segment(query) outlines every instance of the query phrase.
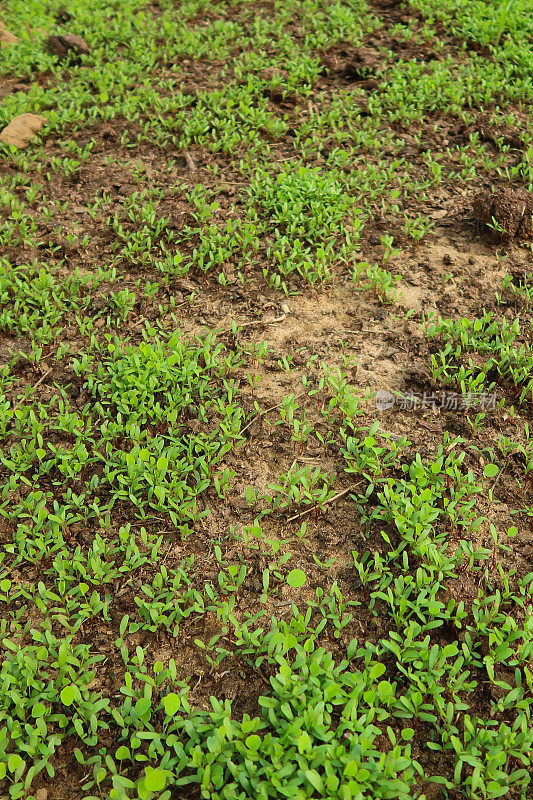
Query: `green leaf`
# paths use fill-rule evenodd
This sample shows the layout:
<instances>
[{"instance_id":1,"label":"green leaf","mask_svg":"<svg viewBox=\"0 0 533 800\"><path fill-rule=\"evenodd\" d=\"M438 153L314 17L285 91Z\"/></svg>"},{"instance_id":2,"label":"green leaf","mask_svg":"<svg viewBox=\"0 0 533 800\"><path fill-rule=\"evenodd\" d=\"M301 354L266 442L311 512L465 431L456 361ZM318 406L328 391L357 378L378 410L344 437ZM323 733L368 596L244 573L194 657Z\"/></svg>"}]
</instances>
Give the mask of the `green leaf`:
<instances>
[{"instance_id":1,"label":"green leaf","mask_svg":"<svg viewBox=\"0 0 533 800\"><path fill-rule=\"evenodd\" d=\"M168 467L168 459L162 456L158 458L156 463L156 467L158 471L166 471Z\"/></svg>"},{"instance_id":2,"label":"green leaf","mask_svg":"<svg viewBox=\"0 0 533 800\"><path fill-rule=\"evenodd\" d=\"M251 487L248 486L245 491L245 495L246 501L248 505L253 505L256 501L256 494L255 490Z\"/></svg>"},{"instance_id":3,"label":"green leaf","mask_svg":"<svg viewBox=\"0 0 533 800\"><path fill-rule=\"evenodd\" d=\"M380 698L384 699L392 695L392 685L386 679L378 683L377 690Z\"/></svg>"},{"instance_id":4,"label":"green leaf","mask_svg":"<svg viewBox=\"0 0 533 800\"><path fill-rule=\"evenodd\" d=\"M73 703L76 697L77 693L77 688L73 685L68 685L62 689L60 696L61 701L64 705L69 706Z\"/></svg>"},{"instance_id":5,"label":"green leaf","mask_svg":"<svg viewBox=\"0 0 533 800\"><path fill-rule=\"evenodd\" d=\"M335 683L331 683L324 688L324 697L326 700L330 700L337 695L341 689L340 685Z\"/></svg>"},{"instance_id":6,"label":"green leaf","mask_svg":"<svg viewBox=\"0 0 533 800\"><path fill-rule=\"evenodd\" d=\"M260 737L255 734L251 734L253 735L248 736L245 741L246 745L250 750L257 751L261 745L262 741Z\"/></svg>"},{"instance_id":7,"label":"green leaf","mask_svg":"<svg viewBox=\"0 0 533 800\"><path fill-rule=\"evenodd\" d=\"M294 588L298 588L304 585L306 581L306 576L304 572L300 569L293 569L288 573L287 577L287 581L288 585Z\"/></svg>"},{"instance_id":8,"label":"green leaf","mask_svg":"<svg viewBox=\"0 0 533 800\"><path fill-rule=\"evenodd\" d=\"M117 750L115 756L118 760L122 760L129 759L131 756L130 751L127 747L123 746L120 746Z\"/></svg>"},{"instance_id":9,"label":"green leaf","mask_svg":"<svg viewBox=\"0 0 533 800\"><path fill-rule=\"evenodd\" d=\"M498 474L499 470L498 466L495 464L487 464L484 469L484 475L489 478L495 477Z\"/></svg>"},{"instance_id":10,"label":"green leaf","mask_svg":"<svg viewBox=\"0 0 533 800\"><path fill-rule=\"evenodd\" d=\"M350 660L354 657L356 652L357 652L358 646L358 640L354 638L355 639L352 639L348 645L347 650L347 656L348 660Z\"/></svg>"},{"instance_id":11,"label":"green leaf","mask_svg":"<svg viewBox=\"0 0 533 800\"><path fill-rule=\"evenodd\" d=\"M34 718L38 718L43 717L46 712L46 706L42 703L39 702L35 703L32 709L32 715Z\"/></svg>"},{"instance_id":12,"label":"green leaf","mask_svg":"<svg viewBox=\"0 0 533 800\"><path fill-rule=\"evenodd\" d=\"M302 754L311 750L311 743L312 745L311 739L308 733L304 731L301 734L298 739L298 751Z\"/></svg>"},{"instance_id":13,"label":"green leaf","mask_svg":"<svg viewBox=\"0 0 533 800\"><path fill-rule=\"evenodd\" d=\"M146 789L152 792L158 792L163 790L167 783L167 779L168 771L163 769L146 766L145 773L144 784Z\"/></svg>"},{"instance_id":14,"label":"green leaf","mask_svg":"<svg viewBox=\"0 0 533 800\"><path fill-rule=\"evenodd\" d=\"M359 769L357 765L357 761L349 761L344 768L344 776L347 778L355 778Z\"/></svg>"},{"instance_id":15,"label":"green leaf","mask_svg":"<svg viewBox=\"0 0 533 800\"><path fill-rule=\"evenodd\" d=\"M11 772L15 772L22 766L24 762L20 755L14 753L9 756L8 761L8 770Z\"/></svg>"},{"instance_id":16,"label":"green leaf","mask_svg":"<svg viewBox=\"0 0 533 800\"><path fill-rule=\"evenodd\" d=\"M318 773L315 770L309 769L304 771L304 775L309 782L317 791L322 792L323 790L323 783L322 779Z\"/></svg>"},{"instance_id":17,"label":"green leaf","mask_svg":"<svg viewBox=\"0 0 533 800\"><path fill-rule=\"evenodd\" d=\"M372 683L378 679L385 673L386 669L385 665L381 663L375 663L370 670L369 677L369 681Z\"/></svg>"},{"instance_id":18,"label":"green leaf","mask_svg":"<svg viewBox=\"0 0 533 800\"><path fill-rule=\"evenodd\" d=\"M181 700L179 696L175 693L170 693L163 697L162 702L166 715L173 718L179 709L181 704Z\"/></svg>"}]
</instances>

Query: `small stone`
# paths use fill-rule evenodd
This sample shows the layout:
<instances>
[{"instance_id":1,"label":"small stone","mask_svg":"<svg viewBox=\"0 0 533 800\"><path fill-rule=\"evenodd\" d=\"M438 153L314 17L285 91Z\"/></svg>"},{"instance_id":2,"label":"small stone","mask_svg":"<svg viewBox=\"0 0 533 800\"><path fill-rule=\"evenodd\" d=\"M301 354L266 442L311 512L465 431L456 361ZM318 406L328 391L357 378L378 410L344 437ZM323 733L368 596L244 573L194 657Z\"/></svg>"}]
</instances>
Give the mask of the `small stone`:
<instances>
[{"instance_id":1,"label":"small stone","mask_svg":"<svg viewBox=\"0 0 533 800\"><path fill-rule=\"evenodd\" d=\"M47 800L48 796L48 792L46 788L41 788L36 791L34 796L36 800Z\"/></svg>"},{"instance_id":2,"label":"small stone","mask_svg":"<svg viewBox=\"0 0 533 800\"><path fill-rule=\"evenodd\" d=\"M442 261L445 266L449 266L454 265L455 261L449 254L445 254L442 259Z\"/></svg>"},{"instance_id":3,"label":"small stone","mask_svg":"<svg viewBox=\"0 0 533 800\"><path fill-rule=\"evenodd\" d=\"M47 121L45 117L29 113L24 113L15 117L0 133L0 141L8 145L13 145L19 148L24 148L29 144L34 134L38 132Z\"/></svg>"},{"instance_id":4,"label":"small stone","mask_svg":"<svg viewBox=\"0 0 533 800\"><path fill-rule=\"evenodd\" d=\"M47 48L50 54L56 56L62 60L72 54L75 55L85 55L89 53L90 49L86 41L81 37L74 34L63 34L61 35L51 35L48 39L47 44Z\"/></svg>"}]
</instances>

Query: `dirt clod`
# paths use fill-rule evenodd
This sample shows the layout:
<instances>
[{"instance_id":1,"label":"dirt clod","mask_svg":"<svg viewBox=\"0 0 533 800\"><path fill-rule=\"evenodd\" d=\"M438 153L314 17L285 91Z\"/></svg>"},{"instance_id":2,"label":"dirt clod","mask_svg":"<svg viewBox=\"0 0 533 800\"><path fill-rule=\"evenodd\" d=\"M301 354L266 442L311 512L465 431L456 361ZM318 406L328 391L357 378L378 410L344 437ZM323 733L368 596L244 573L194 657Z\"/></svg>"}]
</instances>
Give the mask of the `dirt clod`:
<instances>
[{"instance_id":1,"label":"dirt clod","mask_svg":"<svg viewBox=\"0 0 533 800\"><path fill-rule=\"evenodd\" d=\"M28 113L24 113L15 117L0 133L0 141L8 145L14 145L18 148L24 148L29 144L33 135L39 131L47 121L45 117Z\"/></svg>"},{"instance_id":2,"label":"dirt clod","mask_svg":"<svg viewBox=\"0 0 533 800\"><path fill-rule=\"evenodd\" d=\"M485 227L491 229L497 237L506 239L524 237L530 237L532 233L533 194L523 189L505 187L495 192L483 191L475 199L473 205L474 217L476 221Z\"/></svg>"},{"instance_id":3,"label":"dirt clod","mask_svg":"<svg viewBox=\"0 0 533 800\"><path fill-rule=\"evenodd\" d=\"M349 83L363 81L369 79L379 70L382 65L382 60L377 52L369 48L364 48L356 49L349 47L341 47L331 50L322 56L323 74L332 73Z\"/></svg>"},{"instance_id":4,"label":"dirt clod","mask_svg":"<svg viewBox=\"0 0 533 800\"><path fill-rule=\"evenodd\" d=\"M523 142L518 128L505 124L495 124L492 120L490 114L481 114L474 127L479 133L480 137L483 141L490 141L496 145L500 140L504 143L514 148L523 148Z\"/></svg>"},{"instance_id":5,"label":"dirt clod","mask_svg":"<svg viewBox=\"0 0 533 800\"><path fill-rule=\"evenodd\" d=\"M72 20L73 18L72 14L69 13L67 9L64 6L57 10L56 16L56 20L61 23L66 23Z\"/></svg>"},{"instance_id":6,"label":"dirt clod","mask_svg":"<svg viewBox=\"0 0 533 800\"><path fill-rule=\"evenodd\" d=\"M47 48L50 54L54 55L61 59L63 59L72 54L79 55L88 54L90 49L86 41L80 36L73 34L63 34L59 35L51 35L48 39L47 44Z\"/></svg>"}]
</instances>

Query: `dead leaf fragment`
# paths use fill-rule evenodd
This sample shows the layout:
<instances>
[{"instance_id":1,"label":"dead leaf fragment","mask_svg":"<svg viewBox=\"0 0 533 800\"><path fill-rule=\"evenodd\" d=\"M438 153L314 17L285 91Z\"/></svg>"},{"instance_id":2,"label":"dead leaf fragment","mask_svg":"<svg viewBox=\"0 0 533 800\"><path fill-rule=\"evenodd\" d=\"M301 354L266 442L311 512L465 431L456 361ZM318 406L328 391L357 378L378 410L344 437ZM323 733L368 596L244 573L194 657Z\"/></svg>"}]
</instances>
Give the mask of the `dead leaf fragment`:
<instances>
[{"instance_id":1,"label":"dead leaf fragment","mask_svg":"<svg viewBox=\"0 0 533 800\"><path fill-rule=\"evenodd\" d=\"M29 113L24 113L13 118L10 122L0 133L0 141L8 145L14 145L19 148L24 148L29 144L33 135L39 131L47 121L45 117Z\"/></svg>"},{"instance_id":2,"label":"dead leaf fragment","mask_svg":"<svg viewBox=\"0 0 533 800\"><path fill-rule=\"evenodd\" d=\"M16 43L18 41L18 37L13 34L8 30L4 27L2 23L0 23L0 47L5 47L12 44Z\"/></svg>"}]
</instances>

